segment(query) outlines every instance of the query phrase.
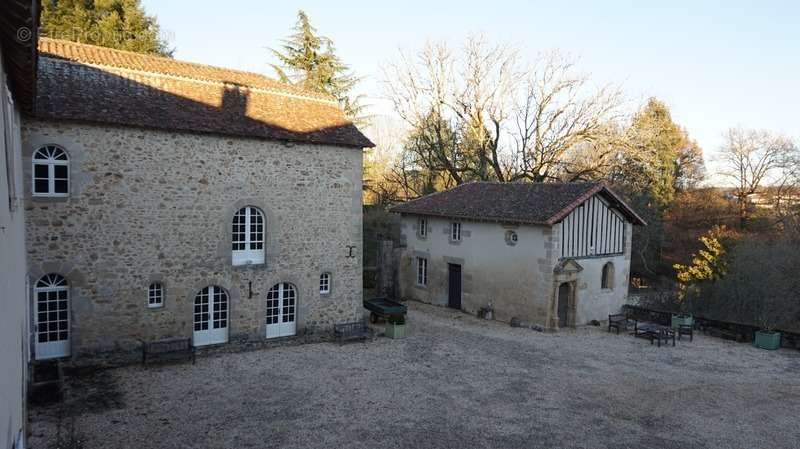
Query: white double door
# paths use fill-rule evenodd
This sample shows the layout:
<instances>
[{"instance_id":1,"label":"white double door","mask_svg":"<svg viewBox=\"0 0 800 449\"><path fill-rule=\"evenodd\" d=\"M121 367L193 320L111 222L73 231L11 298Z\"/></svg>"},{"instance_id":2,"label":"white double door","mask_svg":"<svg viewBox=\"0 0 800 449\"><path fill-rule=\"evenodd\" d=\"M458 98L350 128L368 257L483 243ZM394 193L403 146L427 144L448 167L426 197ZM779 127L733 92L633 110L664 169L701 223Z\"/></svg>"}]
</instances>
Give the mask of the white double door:
<instances>
[{"instance_id":1,"label":"white double door","mask_svg":"<svg viewBox=\"0 0 800 449\"><path fill-rule=\"evenodd\" d=\"M210 286L202 289L196 296L194 302L194 323L193 342L194 346L200 346L224 343L228 342L229 301L227 292L219 286Z\"/></svg>"},{"instance_id":2,"label":"white double door","mask_svg":"<svg viewBox=\"0 0 800 449\"><path fill-rule=\"evenodd\" d=\"M295 335L296 331L296 289L291 283L279 283L272 287L267 294L266 315L266 338L275 338Z\"/></svg>"}]
</instances>

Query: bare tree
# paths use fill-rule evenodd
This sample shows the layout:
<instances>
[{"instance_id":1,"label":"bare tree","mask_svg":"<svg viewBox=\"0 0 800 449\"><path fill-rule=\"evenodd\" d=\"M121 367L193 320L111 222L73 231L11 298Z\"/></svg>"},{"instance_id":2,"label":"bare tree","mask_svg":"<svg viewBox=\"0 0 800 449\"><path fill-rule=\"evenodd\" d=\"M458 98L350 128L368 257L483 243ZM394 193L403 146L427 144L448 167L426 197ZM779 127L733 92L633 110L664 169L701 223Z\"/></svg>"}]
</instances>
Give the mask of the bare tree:
<instances>
[{"instance_id":1,"label":"bare tree","mask_svg":"<svg viewBox=\"0 0 800 449\"><path fill-rule=\"evenodd\" d=\"M460 52L454 51L444 42L429 42L414 56L402 51L399 59L384 68L386 90L397 112L418 135L415 149L425 151L419 158L429 160L437 166L428 168L445 171L455 184L474 179L504 179L506 175L501 159L502 139L504 124L511 110L510 101L519 75L517 50L507 45L490 45L483 36L473 36L468 38Z\"/></svg>"},{"instance_id":2,"label":"bare tree","mask_svg":"<svg viewBox=\"0 0 800 449\"><path fill-rule=\"evenodd\" d=\"M539 56L522 85L522 100L516 109L515 128L512 134L515 144L513 156L518 165L514 179L525 179L537 182L561 179L578 179L598 168L589 163L575 164L565 158L570 151L583 146L598 148L597 144L608 139L609 124L619 117L618 113L622 96L619 88L608 84L595 90L590 87L588 76L575 72L573 61L556 52ZM604 152L613 152L614 145L604 147ZM596 160L603 162L609 154L604 154Z\"/></svg>"},{"instance_id":3,"label":"bare tree","mask_svg":"<svg viewBox=\"0 0 800 449\"><path fill-rule=\"evenodd\" d=\"M725 135L726 141L719 154L718 160L722 167L720 174L731 179L734 185L734 195L738 201L740 226L745 229L748 218L748 199L766 184L783 185L788 181L787 177L791 172L790 168L797 160L798 148L790 139L785 136L762 130L747 130L740 128L730 128Z\"/></svg>"},{"instance_id":4,"label":"bare tree","mask_svg":"<svg viewBox=\"0 0 800 449\"><path fill-rule=\"evenodd\" d=\"M366 149L363 156L363 199L365 204L383 204L394 201L400 198L399 192L400 186L390 180L392 170L395 165L401 150L400 145L404 132L399 120L394 117L381 115L372 117L364 131L376 145L372 148Z\"/></svg>"},{"instance_id":5,"label":"bare tree","mask_svg":"<svg viewBox=\"0 0 800 449\"><path fill-rule=\"evenodd\" d=\"M453 68L456 61L450 48L443 42L436 43L428 42L418 54L412 55L401 51L399 59L384 68L386 90L396 112L413 130L424 128L424 132L419 133L427 146L418 154L420 162L431 162L436 165L430 169L441 169L447 172L457 183L461 183L463 170L459 165L458 156L453 147L453 136L450 131L449 112L453 103L453 98L456 88Z\"/></svg>"},{"instance_id":6,"label":"bare tree","mask_svg":"<svg viewBox=\"0 0 800 449\"><path fill-rule=\"evenodd\" d=\"M675 188L678 192L697 188L705 178L706 172L702 151L698 144L694 140L689 140L682 148L678 150L678 156L675 162L675 172L674 176L675 182Z\"/></svg>"},{"instance_id":7,"label":"bare tree","mask_svg":"<svg viewBox=\"0 0 800 449\"><path fill-rule=\"evenodd\" d=\"M399 59L384 68L386 91L396 110L416 134L414 144L405 149L416 153L417 162L434 171L443 171L454 184L476 179L481 180L515 181L522 180L539 181L588 179L605 172L613 159L618 142L612 142L611 123L616 117L622 99L619 90L611 85L592 90L587 76L574 73L573 62L555 52L539 56L533 67L525 68L517 48L507 45L492 45L482 36L468 37L460 51L454 51L444 43L428 43L415 56L401 51Z\"/></svg>"}]
</instances>

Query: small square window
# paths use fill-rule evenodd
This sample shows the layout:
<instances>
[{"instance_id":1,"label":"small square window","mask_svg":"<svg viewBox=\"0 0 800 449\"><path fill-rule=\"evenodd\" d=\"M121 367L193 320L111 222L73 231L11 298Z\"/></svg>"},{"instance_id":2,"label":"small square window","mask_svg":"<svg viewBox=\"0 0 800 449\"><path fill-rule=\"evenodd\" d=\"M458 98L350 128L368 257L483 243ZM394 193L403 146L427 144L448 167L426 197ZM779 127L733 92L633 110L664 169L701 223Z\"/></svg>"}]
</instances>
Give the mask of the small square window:
<instances>
[{"instance_id":1,"label":"small square window","mask_svg":"<svg viewBox=\"0 0 800 449\"><path fill-rule=\"evenodd\" d=\"M320 294L329 294L331 290L331 277L330 273L322 273L320 276Z\"/></svg>"},{"instance_id":2,"label":"small square window","mask_svg":"<svg viewBox=\"0 0 800 449\"><path fill-rule=\"evenodd\" d=\"M150 284L148 291L148 308L158 308L163 307L164 295L163 288L161 283L154 283Z\"/></svg>"}]
</instances>

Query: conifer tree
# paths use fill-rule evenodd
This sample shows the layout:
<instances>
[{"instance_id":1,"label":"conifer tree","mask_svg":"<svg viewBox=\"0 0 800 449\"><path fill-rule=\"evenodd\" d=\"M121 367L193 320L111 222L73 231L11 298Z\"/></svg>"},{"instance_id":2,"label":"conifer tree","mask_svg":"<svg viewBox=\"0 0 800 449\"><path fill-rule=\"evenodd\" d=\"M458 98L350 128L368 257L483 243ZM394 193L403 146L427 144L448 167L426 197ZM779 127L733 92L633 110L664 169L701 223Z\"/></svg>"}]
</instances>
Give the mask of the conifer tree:
<instances>
[{"instance_id":1,"label":"conifer tree","mask_svg":"<svg viewBox=\"0 0 800 449\"><path fill-rule=\"evenodd\" d=\"M148 54L153 54L171 57L174 50L170 48L167 41L161 36L159 25L155 17L147 15L139 0L42 0L41 31L42 36L73 41Z\"/></svg>"},{"instance_id":2,"label":"conifer tree","mask_svg":"<svg viewBox=\"0 0 800 449\"><path fill-rule=\"evenodd\" d=\"M278 62L272 66L281 80L317 92L329 94L338 100L348 117L359 120L363 107L359 103L359 98L350 96L351 91L359 80L341 60L336 53L333 41L327 37L319 35L316 29L312 26L306 13L299 10L297 23L294 29L295 33L285 40L279 49L269 49Z\"/></svg>"},{"instance_id":3,"label":"conifer tree","mask_svg":"<svg viewBox=\"0 0 800 449\"><path fill-rule=\"evenodd\" d=\"M699 153L699 148L689 139L687 133L672 120L670 112L666 104L652 97L643 109L634 116L629 132L630 146L623 170L628 172L622 177L632 183L637 184L640 191L647 194L661 207L666 207L673 201L677 187L681 184L676 177L683 173L676 165L682 160L680 156L690 148ZM698 162L702 165L702 155Z\"/></svg>"}]
</instances>

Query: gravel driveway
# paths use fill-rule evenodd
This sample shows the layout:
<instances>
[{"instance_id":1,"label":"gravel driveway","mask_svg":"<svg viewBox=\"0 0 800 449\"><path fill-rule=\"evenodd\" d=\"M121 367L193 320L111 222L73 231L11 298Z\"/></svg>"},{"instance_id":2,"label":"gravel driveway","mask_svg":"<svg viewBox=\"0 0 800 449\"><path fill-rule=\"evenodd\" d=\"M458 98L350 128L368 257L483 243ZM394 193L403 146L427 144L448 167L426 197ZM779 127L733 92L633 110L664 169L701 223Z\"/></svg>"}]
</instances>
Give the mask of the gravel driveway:
<instances>
[{"instance_id":1,"label":"gravel driveway","mask_svg":"<svg viewBox=\"0 0 800 449\"><path fill-rule=\"evenodd\" d=\"M373 343L340 345L320 343L198 358L197 364L175 364L145 369L135 366L99 372L84 383L74 381L71 390L76 427L88 448L342 448L491 448L800 448L800 352L791 350L767 351L702 335L675 347L657 348L646 341L590 327L550 335L483 321L446 309L413 303L409 304L409 337L401 341L378 337ZM55 432L57 407L31 409L31 448L43 448Z\"/></svg>"}]
</instances>

